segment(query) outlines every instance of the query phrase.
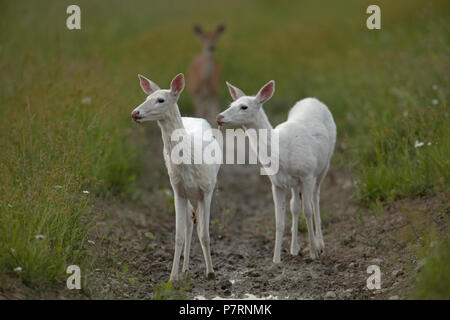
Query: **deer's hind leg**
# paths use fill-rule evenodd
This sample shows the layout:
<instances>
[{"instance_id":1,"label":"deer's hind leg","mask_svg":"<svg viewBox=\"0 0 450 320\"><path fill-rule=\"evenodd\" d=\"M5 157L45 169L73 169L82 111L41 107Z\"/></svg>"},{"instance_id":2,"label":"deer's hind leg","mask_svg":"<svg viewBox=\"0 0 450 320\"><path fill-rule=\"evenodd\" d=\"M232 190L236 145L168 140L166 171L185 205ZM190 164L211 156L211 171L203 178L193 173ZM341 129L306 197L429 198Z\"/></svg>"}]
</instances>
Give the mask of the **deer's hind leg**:
<instances>
[{"instance_id":1,"label":"deer's hind leg","mask_svg":"<svg viewBox=\"0 0 450 320\"><path fill-rule=\"evenodd\" d=\"M317 180L313 196L314 206L315 231L315 235L317 246L318 251L320 254L324 254L325 248L322 232L321 222L320 209L320 191L321 185L328 171L329 164L324 170L317 178Z\"/></svg>"},{"instance_id":2,"label":"deer's hind leg","mask_svg":"<svg viewBox=\"0 0 450 320\"><path fill-rule=\"evenodd\" d=\"M315 180L312 176L305 178L302 182L302 202L304 215L307 223L308 234L309 238L310 252L311 259L317 259L318 255L315 238L313 220L313 210L312 206L314 186L315 184Z\"/></svg>"},{"instance_id":3,"label":"deer's hind leg","mask_svg":"<svg viewBox=\"0 0 450 320\"><path fill-rule=\"evenodd\" d=\"M210 208L212 196L212 192L206 193L201 201L199 201L199 208L197 216L198 219L197 224L197 231L204 257L206 266L206 274L209 280L215 278L212 262L210 250L209 219L210 221Z\"/></svg>"}]
</instances>

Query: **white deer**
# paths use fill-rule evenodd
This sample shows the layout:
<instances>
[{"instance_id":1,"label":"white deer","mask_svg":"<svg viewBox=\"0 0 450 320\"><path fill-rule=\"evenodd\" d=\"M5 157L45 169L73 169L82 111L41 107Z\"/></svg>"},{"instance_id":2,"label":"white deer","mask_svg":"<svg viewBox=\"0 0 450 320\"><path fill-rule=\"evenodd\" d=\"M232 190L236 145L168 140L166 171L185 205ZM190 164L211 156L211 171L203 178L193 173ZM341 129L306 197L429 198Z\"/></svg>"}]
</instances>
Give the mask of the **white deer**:
<instances>
[{"instance_id":1,"label":"white deer","mask_svg":"<svg viewBox=\"0 0 450 320\"><path fill-rule=\"evenodd\" d=\"M273 129L263 109L262 105L272 97L275 89L275 82L272 80L262 87L256 96L246 96L243 91L227 82L227 85L233 101L228 109L218 115L216 119L219 125L241 126L246 130L255 128L258 136L258 129L266 129L269 134L277 134L279 141L279 169L277 173L268 174L271 182L276 216L276 236L273 263L281 263L281 248L285 224L286 196L288 192L292 194L290 204L292 219L292 235L290 253L296 256L300 249L297 238L298 228L298 213L302 209L306 220L309 237L310 255L312 259L318 258L319 254L324 252L324 243L322 234L319 204L321 184L328 171L336 140L336 127L332 115L326 106L315 98L306 98L297 102L288 114L288 119ZM259 139L254 135L248 135L252 149L256 152ZM271 138L267 138L267 150L271 150ZM315 222L315 233L313 229L313 215Z\"/></svg>"},{"instance_id":2,"label":"white deer","mask_svg":"<svg viewBox=\"0 0 450 320\"><path fill-rule=\"evenodd\" d=\"M193 225L196 221L198 235L202 248L206 266L206 274L209 279L214 279L214 273L210 251L209 221L211 201L216 182L220 164L216 163L209 164L205 163L194 164L194 154L203 152L206 147L212 144L215 149L220 151L218 143L211 135L208 139L204 133L212 128L205 119L181 117L177 103L179 97L184 88L185 83L183 74L179 74L171 82L170 90L161 90L155 83L139 74L140 84L143 90L148 96L145 101L132 111L131 115L134 121L139 122L156 120L161 130L164 147L163 153L171 184L173 189L176 215L176 228L174 257L170 280L177 280L181 252L184 242L184 258L182 271L187 272L189 265L189 256ZM179 144L188 141L198 141L199 138L200 144L192 142L193 152L189 152L190 161L174 162L171 157L173 149ZM197 210L193 210L190 201L197 201L198 205ZM177 131L177 142L172 136Z\"/></svg>"}]
</instances>

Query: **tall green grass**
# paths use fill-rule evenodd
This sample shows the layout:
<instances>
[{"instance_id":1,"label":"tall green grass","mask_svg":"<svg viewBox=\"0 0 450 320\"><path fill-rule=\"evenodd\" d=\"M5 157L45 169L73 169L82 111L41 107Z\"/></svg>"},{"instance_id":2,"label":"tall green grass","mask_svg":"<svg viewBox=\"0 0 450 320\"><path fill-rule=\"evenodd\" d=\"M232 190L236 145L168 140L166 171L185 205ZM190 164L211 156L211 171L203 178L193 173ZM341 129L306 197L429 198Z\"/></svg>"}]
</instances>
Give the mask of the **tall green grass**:
<instances>
[{"instance_id":1,"label":"tall green grass","mask_svg":"<svg viewBox=\"0 0 450 320\"><path fill-rule=\"evenodd\" d=\"M449 115L448 67L450 48L450 25L444 20L427 18L424 30L411 38L411 42L397 52L384 53L386 60L380 67L386 78L383 90L373 105L368 99L372 110L366 109L367 113L361 117L361 121L368 131L364 142L359 142L362 146L358 148L356 158L358 162L355 166L359 174L358 197L365 204L375 201L392 201L405 196L419 196L430 191L448 191L450 172L450 148L448 131Z\"/></svg>"},{"instance_id":2,"label":"tall green grass","mask_svg":"<svg viewBox=\"0 0 450 320\"><path fill-rule=\"evenodd\" d=\"M82 265L86 258L86 241L90 227L94 225L93 199L97 196L116 196L131 192L140 166L136 145L130 144L132 137L128 116L129 111L117 102L118 92L113 89L110 72L106 68L95 47L89 51L73 42L78 40L62 28L51 28L65 15L34 3L3 3L2 36L0 68L2 72L0 79L0 131L0 281L5 276L17 276L30 286L55 283L64 275L66 266L73 264Z\"/></svg>"},{"instance_id":3,"label":"tall green grass","mask_svg":"<svg viewBox=\"0 0 450 320\"><path fill-rule=\"evenodd\" d=\"M418 276L415 287L410 298L421 299L448 300L450 296L450 250L447 249L450 247L450 241L448 237L445 237L444 239L432 242L432 245L428 244L426 247L426 253L422 253L425 263Z\"/></svg>"}]
</instances>

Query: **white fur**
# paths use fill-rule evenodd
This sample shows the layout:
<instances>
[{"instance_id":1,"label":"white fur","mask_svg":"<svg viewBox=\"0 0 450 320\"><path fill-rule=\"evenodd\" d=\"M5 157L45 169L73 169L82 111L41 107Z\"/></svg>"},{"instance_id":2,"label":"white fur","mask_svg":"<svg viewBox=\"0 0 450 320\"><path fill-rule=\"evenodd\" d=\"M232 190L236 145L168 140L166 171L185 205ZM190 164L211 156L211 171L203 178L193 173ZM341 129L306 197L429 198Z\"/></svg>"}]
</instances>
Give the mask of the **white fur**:
<instances>
[{"instance_id":1,"label":"white fur","mask_svg":"<svg viewBox=\"0 0 450 320\"><path fill-rule=\"evenodd\" d=\"M184 87L184 78L181 73L172 82L170 90L162 90L149 80L140 75L142 89L149 95L146 100L132 112L133 119L138 122L157 120L161 130L164 147L163 153L171 184L174 194L176 217L175 251L170 280L177 280L181 252L184 242L184 259L182 271L187 272L189 264L189 255L193 224L193 220L197 219L197 231L202 248L206 265L206 272L209 278L214 276L214 272L210 252L209 222L211 199L216 183L220 164L193 164L194 153L201 152L211 143L218 144L212 136L205 136L203 132L212 128L205 119L181 117L177 103L178 98ZM202 144L190 143L194 150L191 154L191 164L174 164L169 156L175 145L187 141L192 141L197 137L201 138ZM180 129L185 138L173 142L171 136L174 131ZM198 205L197 210L193 211L190 201L197 201Z\"/></svg>"},{"instance_id":2,"label":"white fur","mask_svg":"<svg viewBox=\"0 0 450 320\"><path fill-rule=\"evenodd\" d=\"M290 111L287 120L273 129L261 105L273 95L275 82L271 81L262 88L256 96L247 96L239 89L227 83L231 95L234 100L228 109L217 116L218 124L240 126L245 128L266 129L272 134L276 132L279 137L279 172L269 176L271 182L276 216L276 237L273 261L278 264L281 260L281 247L285 224L286 197L287 193L291 193L290 207L292 215L292 235L290 251L292 255L297 255L300 249L297 238L298 226L298 213L303 209L308 229L311 259L318 258L318 254L323 252L324 244L321 226L319 203L320 197L320 186L328 170L336 141L336 127L332 115L326 106L315 98L306 98L297 102ZM256 150L257 140L248 135L253 149ZM315 232L313 228L313 215L315 224ZM300 191L303 202L301 202Z\"/></svg>"}]
</instances>

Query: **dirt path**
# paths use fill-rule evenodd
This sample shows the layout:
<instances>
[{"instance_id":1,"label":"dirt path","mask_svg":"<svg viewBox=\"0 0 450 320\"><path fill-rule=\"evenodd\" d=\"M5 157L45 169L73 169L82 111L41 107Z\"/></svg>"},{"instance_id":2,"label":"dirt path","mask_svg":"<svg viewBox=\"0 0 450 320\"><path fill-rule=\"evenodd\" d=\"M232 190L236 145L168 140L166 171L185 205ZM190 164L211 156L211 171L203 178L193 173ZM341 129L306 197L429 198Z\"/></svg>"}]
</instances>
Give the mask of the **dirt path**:
<instances>
[{"instance_id":1,"label":"dirt path","mask_svg":"<svg viewBox=\"0 0 450 320\"><path fill-rule=\"evenodd\" d=\"M258 175L259 169L255 166L223 166L220 171L219 182L213 201L213 211L211 215L211 239L212 257L217 279L209 282L204 276L205 268L200 245L195 230L192 242L190 278L190 290L185 293L187 298L204 297L245 298L247 293L260 297L270 296L282 299L323 299L326 295L340 299L369 299L396 296L403 297L411 284L411 272L417 262L406 248L406 243L399 241L394 231L407 225L403 215L392 212L377 216L352 204L352 184L349 175L342 172L332 171L326 179L322 190L321 203L326 255L319 260L311 260L308 253L306 227L301 223L300 238L303 254L295 257L289 254L290 236L290 212L287 213L281 265L272 264L275 224L270 183L267 177ZM99 221L101 227L96 240L112 249L100 259L110 259L118 265L117 269L102 271L95 277L98 284L92 294L92 298L154 298L155 285L168 280L172 263L174 243L174 217L170 191L145 189L140 192L139 199L134 203L109 204L99 209L105 213ZM371 291L366 288L367 267L372 264L380 265L382 275L382 286L380 290ZM152 179L167 179L163 170L152 170ZM163 164L152 162L155 167Z\"/></svg>"},{"instance_id":2,"label":"dirt path","mask_svg":"<svg viewBox=\"0 0 450 320\"><path fill-rule=\"evenodd\" d=\"M321 195L321 211L326 253L321 259L313 261L309 258L305 222L301 221L299 234L302 254L296 257L289 254L291 217L288 209L281 264L276 265L272 263L275 221L270 183L267 177L259 175L259 166L222 166L219 174L218 185L213 198L210 229L212 258L217 280L209 281L204 277L205 268L200 245L195 230L192 241L190 271L187 280L179 282L175 290L157 289L162 282L168 281L173 257L175 218L170 186L161 155L162 145L157 127L145 127L147 138L144 147L149 151L142 186L134 196L134 202L109 202L98 206L98 221L93 237L99 258L93 262L88 295L92 298L129 298L146 299L155 298L155 293L166 298L193 298L200 297L245 298L247 293L259 297L273 297L283 299L323 299L326 295L340 299L374 299L403 298L414 284L413 280L422 263L412 254L411 245L422 240L416 230L422 225L439 223L439 216L435 215L445 206L447 195L441 195L398 201L384 208L384 213L380 214L354 204L352 197L353 186L349 173L333 168L323 183ZM366 284L368 276L367 267L372 264L379 265L381 272L381 290L368 290ZM178 288L189 287L180 297ZM106 265L116 266L103 270Z\"/></svg>"}]
</instances>

